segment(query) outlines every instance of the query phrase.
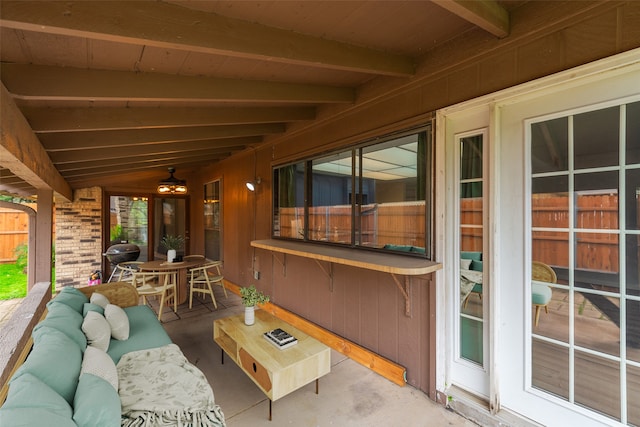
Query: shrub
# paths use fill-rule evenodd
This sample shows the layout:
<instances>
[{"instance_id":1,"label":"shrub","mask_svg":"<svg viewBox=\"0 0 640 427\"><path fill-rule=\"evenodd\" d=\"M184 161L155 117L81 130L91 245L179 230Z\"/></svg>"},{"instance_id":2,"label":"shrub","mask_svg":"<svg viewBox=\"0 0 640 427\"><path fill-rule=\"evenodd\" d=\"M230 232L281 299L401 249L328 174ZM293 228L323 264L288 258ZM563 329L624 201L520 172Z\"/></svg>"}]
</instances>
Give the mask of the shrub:
<instances>
[{"instance_id":1,"label":"shrub","mask_svg":"<svg viewBox=\"0 0 640 427\"><path fill-rule=\"evenodd\" d=\"M14 249L14 253L16 257L16 267L22 270L25 274L27 273L28 257L28 244L20 244Z\"/></svg>"}]
</instances>

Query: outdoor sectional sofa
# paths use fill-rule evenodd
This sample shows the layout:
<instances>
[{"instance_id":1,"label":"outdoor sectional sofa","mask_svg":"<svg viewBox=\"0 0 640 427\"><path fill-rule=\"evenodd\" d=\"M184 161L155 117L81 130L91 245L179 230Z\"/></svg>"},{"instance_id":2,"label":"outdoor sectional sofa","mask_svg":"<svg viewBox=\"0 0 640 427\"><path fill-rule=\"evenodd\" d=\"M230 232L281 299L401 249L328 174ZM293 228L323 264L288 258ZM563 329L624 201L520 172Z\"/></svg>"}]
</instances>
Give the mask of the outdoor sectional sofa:
<instances>
[{"instance_id":1,"label":"outdoor sectional sofa","mask_svg":"<svg viewBox=\"0 0 640 427\"><path fill-rule=\"evenodd\" d=\"M127 283L119 282L81 288L65 288L47 304L47 316L33 328L32 336L33 346L27 358L11 377L7 398L0 410L0 426L125 426L129 425L224 426L224 416L214 401L213 392L203 373L186 359L178 347L172 342L154 313L147 305L138 305L139 297L134 287Z\"/></svg>"}]
</instances>

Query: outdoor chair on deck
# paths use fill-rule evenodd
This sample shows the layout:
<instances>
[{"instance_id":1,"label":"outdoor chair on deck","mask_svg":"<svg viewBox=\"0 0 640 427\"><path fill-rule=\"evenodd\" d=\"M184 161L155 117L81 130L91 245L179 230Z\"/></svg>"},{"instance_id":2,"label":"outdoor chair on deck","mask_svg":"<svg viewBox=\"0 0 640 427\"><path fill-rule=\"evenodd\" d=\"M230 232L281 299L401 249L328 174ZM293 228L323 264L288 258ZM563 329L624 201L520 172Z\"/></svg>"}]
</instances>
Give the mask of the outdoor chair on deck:
<instances>
[{"instance_id":1,"label":"outdoor chair on deck","mask_svg":"<svg viewBox=\"0 0 640 427\"><path fill-rule=\"evenodd\" d=\"M131 283L135 286L138 293L143 299L143 303L146 304L146 298L150 296L160 296L160 304L158 310L158 320L161 320L163 309L166 302L173 300L173 311L177 313L177 296L176 292L177 274L175 271L165 271L161 272L135 272Z\"/></svg>"},{"instance_id":2,"label":"outdoor chair on deck","mask_svg":"<svg viewBox=\"0 0 640 427\"><path fill-rule=\"evenodd\" d=\"M139 265L143 263L140 261L131 261L129 262L124 262L117 265L114 272L114 275L117 274L117 282L131 282L133 278L133 274L138 271Z\"/></svg>"},{"instance_id":3,"label":"outdoor chair on deck","mask_svg":"<svg viewBox=\"0 0 640 427\"><path fill-rule=\"evenodd\" d=\"M212 284L217 284L221 286L227 298L227 293L223 281L223 277L220 270L221 261L209 261L203 265L189 270L189 283L190 287L189 306L190 310L192 307L193 293L209 294L211 297L215 308L217 309L217 303L213 291Z\"/></svg>"},{"instance_id":4,"label":"outdoor chair on deck","mask_svg":"<svg viewBox=\"0 0 640 427\"><path fill-rule=\"evenodd\" d=\"M188 255L183 257L183 260L186 261L204 261L205 258L204 255L196 254L192 255Z\"/></svg>"},{"instance_id":5,"label":"outdoor chair on deck","mask_svg":"<svg viewBox=\"0 0 640 427\"><path fill-rule=\"evenodd\" d=\"M537 328L539 321L540 311L543 306L548 315L548 305L552 296L552 291L551 287L538 283L532 283L532 302L535 307L535 320L534 324ZM554 270L549 265L536 261L532 261L532 280L540 282L557 283L557 276Z\"/></svg>"}]
</instances>

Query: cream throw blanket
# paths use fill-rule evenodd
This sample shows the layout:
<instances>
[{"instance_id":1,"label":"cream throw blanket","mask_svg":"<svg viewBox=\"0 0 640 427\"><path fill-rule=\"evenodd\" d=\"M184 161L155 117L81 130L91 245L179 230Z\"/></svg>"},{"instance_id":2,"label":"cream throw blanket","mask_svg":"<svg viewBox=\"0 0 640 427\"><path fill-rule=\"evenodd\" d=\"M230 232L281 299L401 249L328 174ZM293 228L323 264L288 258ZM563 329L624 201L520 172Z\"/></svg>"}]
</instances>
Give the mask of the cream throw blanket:
<instances>
[{"instance_id":1,"label":"cream throw blanket","mask_svg":"<svg viewBox=\"0 0 640 427\"><path fill-rule=\"evenodd\" d=\"M122 405L122 426L133 427L169 426L186 427L218 427L225 426L224 416L219 406L215 404L213 392L204 374L187 360L177 345L171 344L158 348L133 352L123 355L117 366L119 382L119 393Z\"/></svg>"}]
</instances>

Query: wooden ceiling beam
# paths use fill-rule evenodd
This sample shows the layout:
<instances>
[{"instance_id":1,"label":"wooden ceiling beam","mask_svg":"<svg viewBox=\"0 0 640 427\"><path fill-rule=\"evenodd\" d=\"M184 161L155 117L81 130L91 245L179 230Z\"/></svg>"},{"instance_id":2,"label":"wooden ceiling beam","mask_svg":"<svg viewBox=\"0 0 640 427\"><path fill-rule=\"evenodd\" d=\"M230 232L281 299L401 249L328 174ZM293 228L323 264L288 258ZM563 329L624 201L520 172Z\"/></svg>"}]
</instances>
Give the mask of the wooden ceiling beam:
<instances>
[{"instance_id":1,"label":"wooden ceiling beam","mask_svg":"<svg viewBox=\"0 0 640 427\"><path fill-rule=\"evenodd\" d=\"M18 108L4 85L0 84L0 138L0 156L2 167L11 170L11 172L25 181L36 189L54 190L56 198L69 202L73 199L72 189L62 176L55 168L49 157L30 127L27 121Z\"/></svg>"},{"instance_id":2,"label":"wooden ceiling beam","mask_svg":"<svg viewBox=\"0 0 640 427\"><path fill-rule=\"evenodd\" d=\"M56 166L67 163L84 162L89 162L93 161L97 167L101 161L111 159L127 159L135 157L157 158L160 156L173 155L178 157L183 156L188 156L190 152L203 150L206 152L211 152L215 150L223 151L238 150L259 142L262 138L237 138L226 140L215 140L201 141L179 142L171 144L134 145L127 147L120 147L119 149L105 148L96 149L89 147L84 150L58 151L49 153L52 161Z\"/></svg>"},{"instance_id":3,"label":"wooden ceiling beam","mask_svg":"<svg viewBox=\"0 0 640 427\"><path fill-rule=\"evenodd\" d=\"M508 36L510 31L510 20L508 11L501 6L494 0L433 0L436 4L481 28L499 38L503 38Z\"/></svg>"},{"instance_id":4,"label":"wooden ceiling beam","mask_svg":"<svg viewBox=\"0 0 640 427\"><path fill-rule=\"evenodd\" d=\"M66 1L62 2L42 1L3 1L0 25L9 28L117 42L135 44L251 59L273 61L283 63L392 76L410 76L414 74L415 64L411 58L267 26L182 7L157 1Z\"/></svg>"},{"instance_id":5,"label":"wooden ceiling beam","mask_svg":"<svg viewBox=\"0 0 640 427\"><path fill-rule=\"evenodd\" d=\"M195 10L157 1L66 1L62 2L44 1L2 1L1 27L101 40L150 46L242 58L366 73L404 77L414 75L415 65L411 58L285 30Z\"/></svg>"},{"instance_id":6,"label":"wooden ceiling beam","mask_svg":"<svg viewBox=\"0 0 640 427\"><path fill-rule=\"evenodd\" d=\"M124 168L127 170L133 170L144 165L145 167L153 165L155 167L172 166L176 166L178 160L183 161L188 158L192 158L203 160L218 159L235 151L239 151L246 148L246 146L239 146L222 149L222 151L216 151L206 150L190 152L188 157L183 154L166 155L160 159L154 156L148 157L141 156L113 159L105 159L100 162L99 168ZM58 169L64 176L75 171L88 170L95 170L96 166L96 161L88 161L84 162L65 163L58 166Z\"/></svg>"},{"instance_id":7,"label":"wooden ceiling beam","mask_svg":"<svg viewBox=\"0 0 640 427\"><path fill-rule=\"evenodd\" d=\"M70 181L84 177L90 177L110 175L114 175L152 169L161 169L165 172L167 167L176 166L176 159L170 157L145 159L142 157L133 167L129 164L113 165L107 165L101 164L90 169L80 169L64 173L65 178ZM184 168L185 164L203 163L217 161L230 155L231 151L222 151L214 153L210 153L206 155L198 155L179 158L181 168ZM176 174L183 178L183 176L178 173Z\"/></svg>"},{"instance_id":8,"label":"wooden ceiling beam","mask_svg":"<svg viewBox=\"0 0 640 427\"><path fill-rule=\"evenodd\" d=\"M270 134L284 133L286 127L282 124L259 124L240 126L236 125L224 126L212 126L184 128L154 129L74 132L67 133L45 134L40 135L40 140L48 153L62 151L110 148L111 149L125 149L133 145L140 145L148 147L152 145L184 143L190 141L209 141L211 145L216 144L214 140L222 140L219 144L227 144L231 141L238 138L260 136Z\"/></svg>"},{"instance_id":9,"label":"wooden ceiling beam","mask_svg":"<svg viewBox=\"0 0 640 427\"><path fill-rule=\"evenodd\" d=\"M266 123L279 123L312 120L316 118L316 109L312 107L229 107L202 108L192 107L187 108L175 107L162 108L158 107L138 108L48 108L23 107L22 111L36 134L55 132L66 132L96 130L138 129L196 126L230 125Z\"/></svg>"},{"instance_id":10,"label":"wooden ceiling beam","mask_svg":"<svg viewBox=\"0 0 640 427\"><path fill-rule=\"evenodd\" d=\"M142 73L129 71L92 70L76 68L8 63L2 63L2 81L13 96L21 99L90 101L101 100L138 102L147 101L217 101L321 103L354 103L356 91L352 88L304 84L295 84L265 81L239 80L198 76L182 76L154 73Z\"/></svg>"},{"instance_id":11,"label":"wooden ceiling beam","mask_svg":"<svg viewBox=\"0 0 640 427\"><path fill-rule=\"evenodd\" d=\"M37 190L32 186L28 184L23 181L20 185L7 185L0 183L0 194L12 196L17 196L29 199L34 198L37 192Z\"/></svg>"}]
</instances>

